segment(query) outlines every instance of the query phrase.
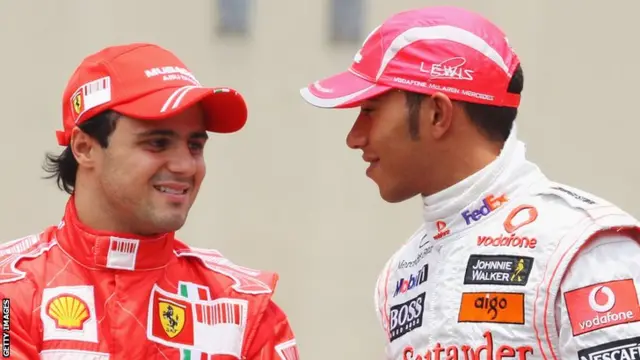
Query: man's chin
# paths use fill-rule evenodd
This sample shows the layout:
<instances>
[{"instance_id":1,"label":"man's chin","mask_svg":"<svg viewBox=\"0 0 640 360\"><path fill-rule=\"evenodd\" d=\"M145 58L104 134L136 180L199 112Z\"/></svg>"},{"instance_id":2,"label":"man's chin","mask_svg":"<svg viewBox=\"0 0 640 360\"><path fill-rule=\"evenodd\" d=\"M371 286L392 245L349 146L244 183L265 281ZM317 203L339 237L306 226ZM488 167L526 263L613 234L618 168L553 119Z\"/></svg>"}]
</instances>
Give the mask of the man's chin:
<instances>
[{"instance_id":1,"label":"man's chin","mask_svg":"<svg viewBox=\"0 0 640 360\"><path fill-rule=\"evenodd\" d=\"M405 201L414 197L417 193L405 191L398 191L401 189L388 189L382 186L378 185L380 197L385 201L389 203L399 203Z\"/></svg>"},{"instance_id":2,"label":"man's chin","mask_svg":"<svg viewBox=\"0 0 640 360\"><path fill-rule=\"evenodd\" d=\"M186 222L187 214L165 214L158 216L154 217L153 221L156 232L161 233L173 232L177 231L183 227Z\"/></svg>"}]
</instances>

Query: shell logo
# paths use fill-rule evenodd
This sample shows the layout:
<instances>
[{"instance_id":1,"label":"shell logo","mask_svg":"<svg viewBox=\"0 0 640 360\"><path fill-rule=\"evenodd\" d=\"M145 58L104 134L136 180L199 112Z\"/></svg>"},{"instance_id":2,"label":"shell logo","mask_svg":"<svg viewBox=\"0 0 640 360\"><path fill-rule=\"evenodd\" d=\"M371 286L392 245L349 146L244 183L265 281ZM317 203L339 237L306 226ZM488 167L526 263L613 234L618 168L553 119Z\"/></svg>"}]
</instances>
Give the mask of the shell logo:
<instances>
[{"instance_id":1,"label":"shell logo","mask_svg":"<svg viewBox=\"0 0 640 360\"><path fill-rule=\"evenodd\" d=\"M48 302L46 310L47 315L53 319L56 323L56 327L69 330L82 330L84 324L89 318L89 310L86 302L81 299L77 296L72 294L62 294L55 297Z\"/></svg>"}]
</instances>

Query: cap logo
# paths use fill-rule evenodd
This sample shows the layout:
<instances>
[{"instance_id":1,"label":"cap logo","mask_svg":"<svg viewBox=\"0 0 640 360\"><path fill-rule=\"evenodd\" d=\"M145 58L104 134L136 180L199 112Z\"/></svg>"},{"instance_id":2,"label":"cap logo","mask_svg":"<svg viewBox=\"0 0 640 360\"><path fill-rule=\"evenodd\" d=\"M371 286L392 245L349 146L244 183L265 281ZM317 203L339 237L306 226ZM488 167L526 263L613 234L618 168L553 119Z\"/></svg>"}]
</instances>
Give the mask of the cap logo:
<instances>
[{"instance_id":1,"label":"cap logo","mask_svg":"<svg viewBox=\"0 0 640 360\"><path fill-rule=\"evenodd\" d=\"M483 39L476 35L466 30L457 27L445 25L437 25L439 26L421 27L412 28L398 35L392 42L387 49L383 57L376 79L379 79L392 59L402 50L416 41L435 40L445 40L465 45L481 53L490 60L494 62L498 67L508 74L509 70L502 56Z\"/></svg>"},{"instance_id":2,"label":"cap logo","mask_svg":"<svg viewBox=\"0 0 640 360\"><path fill-rule=\"evenodd\" d=\"M197 86L201 85L191 72L184 68L176 66L165 66L163 67L157 67L145 70L145 74L148 78L152 78L157 76L162 75L162 80L167 81L178 80L187 81Z\"/></svg>"},{"instance_id":3,"label":"cap logo","mask_svg":"<svg viewBox=\"0 0 640 360\"><path fill-rule=\"evenodd\" d=\"M73 96L72 100L73 108L77 116L78 115L82 112L82 106L83 102L82 97L82 92L78 92Z\"/></svg>"},{"instance_id":4,"label":"cap logo","mask_svg":"<svg viewBox=\"0 0 640 360\"><path fill-rule=\"evenodd\" d=\"M71 97L70 102L73 110L76 115L76 123L84 112L96 107L102 105L111 101L111 84L110 77L109 76L88 82L78 88Z\"/></svg>"},{"instance_id":5,"label":"cap logo","mask_svg":"<svg viewBox=\"0 0 640 360\"><path fill-rule=\"evenodd\" d=\"M423 62L420 65L420 72L429 73L431 79L441 79L464 80L473 81L473 72L475 71L463 67L467 60L463 57L454 57L432 65L430 67Z\"/></svg>"}]
</instances>

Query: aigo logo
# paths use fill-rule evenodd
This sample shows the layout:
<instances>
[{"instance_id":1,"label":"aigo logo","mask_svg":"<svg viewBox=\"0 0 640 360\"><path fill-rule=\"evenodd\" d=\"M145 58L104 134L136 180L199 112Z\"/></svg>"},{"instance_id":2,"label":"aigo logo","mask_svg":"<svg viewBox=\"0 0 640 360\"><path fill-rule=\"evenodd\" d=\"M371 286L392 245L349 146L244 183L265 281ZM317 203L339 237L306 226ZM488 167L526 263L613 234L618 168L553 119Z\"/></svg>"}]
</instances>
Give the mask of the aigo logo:
<instances>
[{"instance_id":1,"label":"aigo logo","mask_svg":"<svg viewBox=\"0 0 640 360\"><path fill-rule=\"evenodd\" d=\"M504 204L508 201L505 193L499 196L490 195L484 198L482 202L482 206L480 208L473 210L464 210L461 214L467 225L470 225L471 223L479 220L483 217L488 215L495 210Z\"/></svg>"},{"instance_id":2,"label":"aigo logo","mask_svg":"<svg viewBox=\"0 0 640 360\"><path fill-rule=\"evenodd\" d=\"M566 292L564 297L574 337L583 334L596 330L621 324L640 321L640 305L638 301L635 285L633 279L623 279L595 284Z\"/></svg>"}]
</instances>

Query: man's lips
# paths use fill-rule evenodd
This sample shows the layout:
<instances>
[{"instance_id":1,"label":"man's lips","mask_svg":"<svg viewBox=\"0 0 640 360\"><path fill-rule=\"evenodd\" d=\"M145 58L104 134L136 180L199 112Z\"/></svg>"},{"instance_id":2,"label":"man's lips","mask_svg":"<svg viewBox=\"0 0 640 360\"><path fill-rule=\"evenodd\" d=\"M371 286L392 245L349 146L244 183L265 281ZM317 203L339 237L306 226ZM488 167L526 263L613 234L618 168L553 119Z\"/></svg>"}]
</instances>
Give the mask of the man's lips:
<instances>
[{"instance_id":1,"label":"man's lips","mask_svg":"<svg viewBox=\"0 0 640 360\"><path fill-rule=\"evenodd\" d=\"M187 183L177 182L164 182L160 183L157 183L153 185L155 189L161 192L173 195L182 195L186 194L189 190L191 186Z\"/></svg>"},{"instance_id":2,"label":"man's lips","mask_svg":"<svg viewBox=\"0 0 640 360\"><path fill-rule=\"evenodd\" d=\"M363 156L362 157L365 162L372 163L379 161L379 158L371 155L363 154Z\"/></svg>"}]
</instances>

